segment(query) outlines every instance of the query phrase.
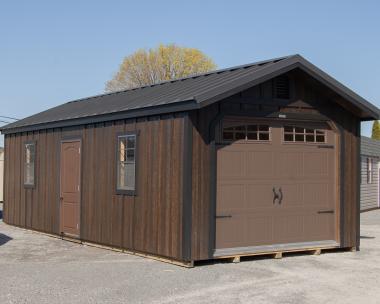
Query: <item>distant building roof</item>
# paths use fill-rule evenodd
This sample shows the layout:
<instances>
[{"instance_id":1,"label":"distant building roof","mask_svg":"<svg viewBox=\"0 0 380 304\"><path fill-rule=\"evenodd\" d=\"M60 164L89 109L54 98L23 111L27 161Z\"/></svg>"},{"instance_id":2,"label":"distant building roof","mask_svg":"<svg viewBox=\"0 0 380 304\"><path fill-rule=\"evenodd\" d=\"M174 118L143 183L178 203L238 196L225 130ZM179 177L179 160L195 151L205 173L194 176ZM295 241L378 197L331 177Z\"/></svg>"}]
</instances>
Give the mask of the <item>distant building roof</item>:
<instances>
[{"instance_id":1,"label":"distant building roof","mask_svg":"<svg viewBox=\"0 0 380 304\"><path fill-rule=\"evenodd\" d=\"M376 140L368 137L362 136L361 139L361 153L362 155L371 156L380 157L380 140Z\"/></svg>"}]
</instances>

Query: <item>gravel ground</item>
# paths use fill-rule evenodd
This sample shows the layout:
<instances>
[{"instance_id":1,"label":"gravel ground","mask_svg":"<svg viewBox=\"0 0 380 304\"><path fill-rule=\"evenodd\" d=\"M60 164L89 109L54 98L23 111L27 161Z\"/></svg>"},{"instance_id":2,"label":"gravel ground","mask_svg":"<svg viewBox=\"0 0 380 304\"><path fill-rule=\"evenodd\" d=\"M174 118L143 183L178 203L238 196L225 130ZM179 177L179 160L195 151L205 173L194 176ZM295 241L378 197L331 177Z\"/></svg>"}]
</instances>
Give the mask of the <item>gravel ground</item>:
<instances>
[{"instance_id":1,"label":"gravel ground","mask_svg":"<svg viewBox=\"0 0 380 304\"><path fill-rule=\"evenodd\" d=\"M361 252L342 252L326 253L319 256L303 255L286 256L279 260L264 258L252 258L237 264L220 262L203 264L192 269L188 269L134 256L76 244L7 225L0 221L0 303L187 303L346 303L379 303L380 284L380 210L362 214Z\"/></svg>"}]
</instances>

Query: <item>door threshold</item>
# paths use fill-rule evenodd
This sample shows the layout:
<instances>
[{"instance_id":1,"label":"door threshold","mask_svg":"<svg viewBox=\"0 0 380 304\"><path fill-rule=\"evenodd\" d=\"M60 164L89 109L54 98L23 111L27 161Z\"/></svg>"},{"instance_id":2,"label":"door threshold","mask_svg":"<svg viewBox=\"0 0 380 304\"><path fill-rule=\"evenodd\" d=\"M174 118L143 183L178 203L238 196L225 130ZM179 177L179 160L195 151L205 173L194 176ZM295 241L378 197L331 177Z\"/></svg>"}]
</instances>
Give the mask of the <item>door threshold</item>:
<instances>
[{"instance_id":1,"label":"door threshold","mask_svg":"<svg viewBox=\"0 0 380 304\"><path fill-rule=\"evenodd\" d=\"M239 247L229 248L215 249L213 255L214 258L218 257L238 255L246 255L258 253L267 253L287 251L300 251L309 249L328 248L336 248L340 247L340 244L334 240L327 240L325 241L302 242L294 243L278 244L257 246Z\"/></svg>"},{"instance_id":2,"label":"door threshold","mask_svg":"<svg viewBox=\"0 0 380 304\"><path fill-rule=\"evenodd\" d=\"M62 237L60 238L67 239L76 240L80 240L80 239L79 235L71 234L69 233L65 233L61 232L60 236Z\"/></svg>"}]
</instances>

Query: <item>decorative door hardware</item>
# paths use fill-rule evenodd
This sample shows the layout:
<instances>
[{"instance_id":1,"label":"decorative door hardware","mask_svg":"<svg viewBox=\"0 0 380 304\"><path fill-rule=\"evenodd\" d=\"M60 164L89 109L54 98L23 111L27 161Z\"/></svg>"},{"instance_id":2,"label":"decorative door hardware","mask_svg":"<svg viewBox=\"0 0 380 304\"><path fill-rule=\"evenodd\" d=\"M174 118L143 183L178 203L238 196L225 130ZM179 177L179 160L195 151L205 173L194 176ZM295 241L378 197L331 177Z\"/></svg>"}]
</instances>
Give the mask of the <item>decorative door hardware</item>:
<instances>
[{"instance_id":1,"label":"decorative door hardware","mask_svg":"<svg viewBox=\"0 0 380 304\"><path fill-rule=\"evenodd\" d=\"M275 187L274 186L272 190L274 195L273 198L273 203L274 205L277 199L278 201L279 205L280 204L282 203L283 195L282 189L281 186L278 190L278 194L276 191Z\"/></svg>"}]
</instances>

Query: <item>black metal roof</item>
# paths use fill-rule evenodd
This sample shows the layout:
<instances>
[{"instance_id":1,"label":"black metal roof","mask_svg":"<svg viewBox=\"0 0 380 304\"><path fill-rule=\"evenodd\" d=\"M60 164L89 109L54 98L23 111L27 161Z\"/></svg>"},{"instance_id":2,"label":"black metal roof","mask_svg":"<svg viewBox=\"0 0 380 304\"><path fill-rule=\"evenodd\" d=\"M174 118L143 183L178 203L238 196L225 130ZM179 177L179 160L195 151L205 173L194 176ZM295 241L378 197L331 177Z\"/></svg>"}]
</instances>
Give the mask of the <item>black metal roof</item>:
<instances>
[{"instance_id":1,"label":"black metal roof","mask_svg":"<svg viewBox=\"0 0 380 304\"><path fill-rule=\"evenodd\" d=\"M356 106L361 112L356 114L364 120L378 119L380 115L379 109L316 67L299 55L288 56L220 70L210 72L203 74L143 87L85 98L69 102L2 127L2 133L10 133L91 123L156 114L198 109L281 74L296 68L300 68L335 91Z\"/></svg>"}]
</instances>

